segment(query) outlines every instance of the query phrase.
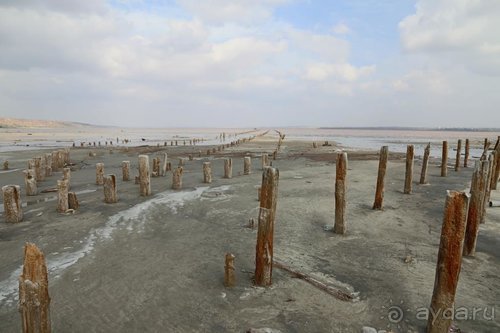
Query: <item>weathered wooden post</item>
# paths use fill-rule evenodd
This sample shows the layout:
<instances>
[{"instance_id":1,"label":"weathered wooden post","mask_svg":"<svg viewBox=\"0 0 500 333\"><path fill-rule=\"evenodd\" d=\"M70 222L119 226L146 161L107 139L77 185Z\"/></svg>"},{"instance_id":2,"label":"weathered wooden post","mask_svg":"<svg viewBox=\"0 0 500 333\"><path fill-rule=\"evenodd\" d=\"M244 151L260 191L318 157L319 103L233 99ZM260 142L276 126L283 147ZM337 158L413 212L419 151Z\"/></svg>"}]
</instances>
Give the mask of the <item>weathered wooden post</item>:
<instances>
[{"instance_id":1,"label":"weathered wooden post","mask_svg":"<svg viewBox=\"0 0 500 333\"><path fill-rule=\"evenodd\" d=\"M45 163L45 176L47 177L52 176L52 154L48 153L44 155Z\"/></svg>"},{"instance_id":2,"label":"weathered wooden post","mask_svg":"<svg viewBox=\"0 0 500 333\"><path fill-rule=\"evenodd\" d=\"M483 150L486 150L487 149L489 145L489 141L488 138L485 138L484 141Z\"/></svg>"},{"instance_id":3,"label":"weathered wooden post","mask_svg":"<svg viewBox=\"0 0 500 333\"><path fill-rule=\"evenodd\" d=\"M130 179L130 161L123 161L122 164L122 180L125 181L129 181Z\"/></svg>"},{"instance_id":4,"label":"weathered wooden post","mask_svg":"<svg viewBox=\"0 0 500 333\"><path fill-rule=\"evenodd\" d=\"M167 153L163 153L162 165L161 170L161 176L166 176L167 168L167 163L168 157Z\"/></svg>"},{"instance_id":5,"label":"weathered wooden post","mask_svg":"<svg viewBox=\"0 0 500 333\"><path fill-rule=\"evenodd\" d=\"M347 173L347 153L344 152L337 154L336 165L336 171L335 194L335 222L333 231L338 234L345 234L346 230L345 220L346 204L346 197L345 199L347 185L347 181L346 177Z\"/></svg>"},{"instance_id":6,"label":"weathered wooden post","mask_svg":"<svg viewBox=\"0 0 500 333\"><path fill-rule=\"evenodd\" d=\"M425 184L428 182L426 181L427 175L427 171L429 159L430 151L430 143L428 143L424 151L420 180L420 184Z\"/></svg>"},{"instance_id":7,"label":"weathered wooden post","mask_svg":"<svg viewBox=\"0 0 500 333\"><path fill-rule=\"evenodd\" d=\"M5 162L4 160L3 166L3 170L9 170L9 163L7 159Z\"/></svg>"},{"instance_id":8,"label":"weathered wooden post","mask_svg":"<svg viewBox=\"0 0 500 333\"><path fill-rule=\"evenodd\" d=\"M35 171L32 169L28 169L24 171L25 179L26 195L29 196L34 196L38 194L37 181L36 183Z\"/></svg>"},{"instance_id":9,"label":"weathered wooden post","mask_svg":"<svg viewBox=\"0 0 500 333\"><path fill-rule=\"evenodd\" d=\"M104 202L107 203L115 203L118 201L116 183L116 175L112 174L107 176L104 179Z\"/></svg>"},{"instance_id":10,"label":"weathered wooden post","mask_svg":"<svg viewBox=\"0 0 500 333\"><path fill-rule=\"evenodd\" d=\"M465 149L464 164L464 168L467 168L468 166L468 162L470 154L470 140L467 138L465 142Z\"/></svg>"},{"instance_id":11,"label":"weathered wooden post","mask_svg":"<svg viewBox=\"0 0 500 333\"><path fill-rule=\"evenodd\" d=\"M469 200L469 196L466 192L447 191L447 195L438 256L433 294L430 309L431 313L436 315L428 316L427 333L441 333L448 332L452 322L452 317L442 315L448 311L453 311L456 290L459 278L462 260L462 255L467 218L467 213Z\"/></svg>"},{"instance_id":12,"label":"weathered wooden post","mask_svg":"<svg viewBox=\"0 0 500 333\"><path fill-rule=\"evenodd\" d=\"M50 298L48 290L48 277L46 264L44 256L37 246L31 243L26 243L24 249L24 256L23 271L19 278L19 310L21 314L22 322L22 327L23 333L51 333L50 305Z\"/></svg>"},{"instance_id":13,"label":"weathered wooden post","mask_svg":"<svg viewBox=\"0 0 500 333\"><path fill-rule=\"evenodd\" d=\"M36 157L34 158L35 166L35 175L37 182L39 182L44 181L45 177L45 171L42 167L42 158L40 157Z\"/></svg>"},{"instance_id":14,"label":"weathered wooden post","mask_svg":"<svg viewBox=\"0 0 500 333\"><path fill-rule=\"evenodd\" d=\"M379 162L378 174L377 181L375 198L373 206L373 209L381 210L383 206L384 191L385 183L385 177L387 165L388 155L388 146L383 146L380 151Z\"/></svg>"},{"instance_id":15,"label":"weathered wooden post","mask_svg":"<svg viewBox=\"0 0 500 333\"><path fill-rule=\"evenodd\" d=\"M455 171L458 171L460 167L460 160L461 154L462 140L460 139L458 139L457 148L456 158L455 167Z\"/></svg>"},{"instance_id":16,"label":"weathered wooden post","mask_svg":"<svg viewBox=\"0 0 500 333\"><path fill-rule=\"evenodd\" d=\"M68 205L69 209L71 209L75 210L79 209L79 203L75 192L69 192L68 195Z\"/></svg>"},{"instance_id":17,"label":"weathered wooden post","mask_svg":"<svg viewBox=\"0 0 500 333\"><path fill-rule=\"evenodd\" d=\"M59 166L58 159L58 153L57 151L53 151L51 152L52 160L52 170L53 172L57 172L59 169L58 164Z\"/></svg>"},{"instance_id":18,"label":"weathered wooden post","mask_svg":"<svg viewBox=\"0 0 500 333\"><path fill-rule=\"evenodd\" d=\"M58 198L57 212L63 213L65 212L69 209L68 198L68 181L63 179L64 180L57 180Z\"/></svg>"},{"instance_id":19,"label":"weathered wooden post","mask_svg":"<svg viewBox=\"0 0 500 333\"><path fill-rule=\"evenodd\" d=\"M266 153L267 154L262 154L261 159L261 167L263 171L265 167L269 166L268 158L268 154Z\"/></svg>"},{"instance_id":20,"label":"weathered wooden post","mask_svg":"<svg viewBox=\"0 0 500 333\"><path fill-rule=\"evenodd\" d=\"M211 163L209 162L203 162L203 172L204 178L203 182L206 183L210 183L212 182L212 178Z\"/></svg>"},{"instance_id":21,"label":"weathered wooden post","mask_svg":"<svg viewBox=\"0 0 500 333\"><path fill-rule=\"evenodd\" d=\"M69 167L65 167L64 169L63 167L63 179L67 181L68 185L68 189L72 188L71 187L71 169Z\"/></svg>"},{"instance_id":22,"label":"weathered wooden post","mask_svg":"<svg viewBox=\"0 0 500 333\"><path fill-rule=\"evenodd\" d=\"M230 158L226 158L224 161L224 178L230 179L231 177L232 179L232 159Z\"/></svg>"},{"instance_id":23,"label":"weathered wooden post","mask_svg":"<svg viewBox=\"0 0 500 333\"><path fill-rule=\"evenodd\" d=\"M317 143L315 142L313 142L313 148L317 148Z\"/></svg>"},{"instance_id":24,"label":"weathered wooden post","mask_svg":"<svg viewBox=\"0 0 500 333\"><path fill-rule=\"evenodd\" d=\"M172 189L178 190L182 188L182 180L183 168L181 167L177 167L172 173Z\"/></svg>"},{"instance_id":25,"label":"weathered wooden post","mask_svg":"<svg viewBox=\"0 0 500 333\"><path fill-rule=\"evenodd\" d=\"M256 251L255 285L259 286L268 286L272 284L273 251L274 228L278 188L279 172L276 168L268 167L263 171L262 182L260 208L258 220L258 229Z\"/></svg>"},{"instance_id":26,"label":"weathered wooden post","mask_svg":"<svg viewBox=\"0 0 500 333\"><path fill-rule=\"evenodd\" d=\"M156 177L160 176L160 162L158 158L153 158L152 161L152 177Z\"/></svg>"},{"instance_id":27,"label":"weathered wooden post","mask_svg":"<svg viewBox=\"0 0 500 333\"><path fill-rule=\"evenodd\" d=\"M23 216L20 186L16 185L6 185L2 187L4 210L3 214L7 223L17 223L23 221Z\"/></svg>"},{"instance_id":28,"label":"weathered wooden post","mask_svg":"<svg viewBox=\"0 0 500 333\"><path fill-rule=\"evenodd\" d=\"M500 145L498 145L495 151L494 167L493 169L491 183L491 189L496 190L497 190L497 186L500 175Z\"/></svg>"},{"instance_id":29,"label":"weathered wooden post","mask_svg":"<svg viewBox=\"0 0 500 333\"><path fill-rule=\"evenodd\" d=\"M407 194L411 194L412 190L413 171L414 155L414 146L412 145L407 145L406 162L406 171L405 176L404 193Z\"/></svg>"},{"instance_id":30,"label":"weathered wooden post","mask_svg":"<svg viewBox=\"0 0 500 333\"><path fill-rule=\"evenodd\" d=\"M182 166L180 167L184 166L184 159L183 158L179 158L179 161L178 166Z\"/></svg>"},{"instance_id":31,"label":"weathered wooden post","mask_svg":"<svg viewBox=\"0 0 500 333\"><path fill-rule=\"evenodd\" d=\"M463 251L463 255L468 256L474 256L475 252L477 237L483 209L485 190L489 165L489 161L477 161L472 177L470 193L470 200L468 209L466 230Z\"/></svg>"},{"instance_id":32,"label":"weathered wooden post","mask_svg":"<svg viewBox=\"0 0 500 333\"><path fill-rule=\"evenodd\" d=\"M447 175L447 171L448 153L448 143L447 141L443 141L442 150L442 154L441 173L441 177L446 177Z\"/></svg>"},{"instance_id":33,"label":"weathered wooden post","mask_svg":"<svg viewBox=\"0 0 500 333\"><path fill-rule=\"evenodd\" d=\"M139 155L138 160L139 158L139 175L140 195L143 196L147 196L151 195L150 173L149 168L149 159L148 155Z\"/></svg>"},{"instance_id":34,"label":"weathered wooden post","mask_svg":"<svg viewBox=\"0 0 500 333\"><path fill-rule=\"evenodd\" d=\"M489 164L486 180L485 189L482 206L481 220L480 223L485 223L486 217L486 208L491 197L491 180L493 176L494 161L496 153L497 152L494 152L488 156L488 166Z\"/></svg>"},{"instance_id":35,"label":"weathered wooden post","mask_svg":"<svg viewBox=\"0 0 500 333\"><path fill-rule=\"evenodd\" d=\"M247 156L245 157L244 158L244 175L248 175L251 174L251 157Z\"/></svg>"},{"instance_id":36,"label":"weathered wooden post","mask_svg":"<svg viewBox=\"0 0 500 333\"><path fill-rule=\"evenodd\" d=\"M103 185L104 183L104 164L102 163L96 163L96 184L99 185Z\"/></svg>"},{"instance_id":37,"label":"weathered wooden post","mask_svg":"<svg viewBox=\"0 0 500 333\"><path fill-rule=\"evenodd\" d=\"M234 261L235 257L234 255L230 253L226 253L225 256L225 267L224 282L224 286L227 287L234 287L236 283Z\"/></svg>"},{"instance_id":38,"label":"weathered wooden post","mask_svg":"<svg viewBox=\"0 0 500 333\"><path fill-rule=\"evenodd\" d=\"M277 159L277 155L278 151L276 150L274 151L273 152L273 160L276 160Z\"/></svg>"}]
</instances>

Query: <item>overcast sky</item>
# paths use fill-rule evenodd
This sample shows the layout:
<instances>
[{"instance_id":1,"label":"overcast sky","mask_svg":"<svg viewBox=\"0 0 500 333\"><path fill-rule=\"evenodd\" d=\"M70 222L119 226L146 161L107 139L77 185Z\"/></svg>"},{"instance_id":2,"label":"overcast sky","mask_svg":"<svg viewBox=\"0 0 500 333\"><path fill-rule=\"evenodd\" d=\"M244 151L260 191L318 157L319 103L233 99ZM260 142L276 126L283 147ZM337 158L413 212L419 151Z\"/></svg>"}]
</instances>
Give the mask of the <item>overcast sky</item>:
<instances>
[{"instance_id":1,"label":"overcast sky","mask_svg":"<svg viewBox=\"0 0 500 333\"><path fill-rule=\"evenodd\" d=\"M76 121L107 125L170 127L231 126L391 126L500 127L500 0L258 0L0 0L0 116Z\"/></svg>"}]
</instances>

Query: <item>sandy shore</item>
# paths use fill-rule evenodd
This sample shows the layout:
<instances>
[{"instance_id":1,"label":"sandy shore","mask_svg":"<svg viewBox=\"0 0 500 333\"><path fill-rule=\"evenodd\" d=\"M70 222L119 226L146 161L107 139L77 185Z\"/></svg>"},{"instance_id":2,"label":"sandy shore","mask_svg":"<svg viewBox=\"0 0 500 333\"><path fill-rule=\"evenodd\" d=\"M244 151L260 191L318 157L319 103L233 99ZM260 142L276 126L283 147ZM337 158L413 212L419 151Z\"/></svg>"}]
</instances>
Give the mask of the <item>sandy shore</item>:
<instances>
[{"instance_id":1,"label":"sandy shore","mask_svg":"<svg viewBox=\"0 0 500 333\"><path fill-rule=\"evenodd\" d=\"M352 302L341 301L280 269L274 268L272 288L255 288L252 283L255 255L256 231L246 227L248 220L258 216L257 188L261 181L260 156L262 152L272 153L276 146L276 132L207 157L206 147L114 148L76 148L71 150L71 159L74 164L71 186L78 196L81 207L74 215L56 213L55 193L40 194L34 197L23 196L25 219L20 224L8 224L0 217L0 332L20 332L21 323L17 308L17 278L20 273L24 242L34 242L45 253L49 269L52 325L55 332L244 332L250 328L268 327L285 332L360 332L363 325L394 332L423 332L427 322L416 317L417 310L430 306L446 190L463 190L469 187L472 169L450 170L447 178L440 177L439 160L430 160L428 185L417 185L422 160L417 156L414 169L413 195L403 195L404 159L402 154L391 154L386 177L385 210L372 211L378 164L378 152L349 152L347 224L347 235L339 236L326 229L333 224L334 210L335 145L313 149L310 142L285 140L278 158L272 164L280 170L278 206L275 233L275 259L356 297ZM457 307L486 309L486 317L455 322L463 332L500 332L500 318L490 318L494 308L499 317L500 281L500 208L488 208L485 224L481 225L476 257L464 259L456 300ZM203 157L184 162L183 191L171 191L171 176L152 178L152 197L140 197L137 184L121 181L121 161L131 160L133 177L137 174L137 155L168 152L172 164L198 150L203 150ZM11 171L0 173L1 184L24 184L22 171L27 161L42 151L8 152ZM95 185L95 165L98 161L105 163L105 174L117 174L119 203L104 204L102 187ZM237 287L228 289L223 286L224 255L227 251L235 255ZM213 184L202 184L202 161L212 161ZM398 323L390 323L388 311L394 304L404 310L404 319ZM233 157L233 179L222 179L224 157ZM56 173L40 184L40 189L54 187L62 173ZM252 175L243 176L243 158L252 155ZM493 198L500 200L500 191L493 191ZM97 157L88 157L89 150L97 152Z\"/></svg>"}]
</instances>

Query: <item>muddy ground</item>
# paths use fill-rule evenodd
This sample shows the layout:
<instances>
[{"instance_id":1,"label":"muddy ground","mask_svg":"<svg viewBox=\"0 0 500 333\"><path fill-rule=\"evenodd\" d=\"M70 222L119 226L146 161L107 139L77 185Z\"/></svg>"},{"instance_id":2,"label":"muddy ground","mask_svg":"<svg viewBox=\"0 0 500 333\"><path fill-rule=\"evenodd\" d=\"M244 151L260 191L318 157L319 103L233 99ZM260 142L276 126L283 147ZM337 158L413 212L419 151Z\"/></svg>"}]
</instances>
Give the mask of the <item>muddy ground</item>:
<instances>
[{"instance_id":1,"label":"muddy ground","mask_svg":"<svg viewBox=\"0 0 500 333\"><path fill-rule=\"evenodd\" d=\"M250 218L258 218L257 188L261 181L260 156L262 152L273 153L278 137L271 132L265 136L207 157L205 147L145 147L132 149L78 148L71 150L71 160L75 164L71 184L82 205L74 215L56 213L55 193L40 194L34 197L23 196L25 217L22 223L8 225L0 215L0 332L20 332L21 322L17 307L17 278L20 274L24 242L34 242L46 254L48 268L53 332L244 332L250 328L270 328L284 332L360 332L363 326L395 332L425 332L426 321L417 315L429 306L432 293L446 190L466 190L469 186L472 171L470 167L456 172L450 169L448 177L440 177L440 161L431 160L427 185L418 185L421 162L419 155L415 162L412 195L403 194L405 159L401 154L391 154L387 172L384 211L372 211L378 164L376 152L349 152L347 224L347 234L342 236L330 232L334 217L335 145L313 149L310 142L284 142L281 151L273 164L280 172L274 251L275 259L328 285L355 296L355 301L342 301L278 268L274 268L272 288L257 288L252 285L257 230L246 227ZM485 224L481 225L476 257L464 258L455 306L485 310L469 320L456 320L454 324L464 332L500 332L500 308L500 208L488 208ZM131 160L133 177L137 174L137 154L148 153L151 158L166 151L172 164L198 150L203 151L203 157L184 162L183 191L171 191L171 176L152 178L152 197L140 197L137 184L121 181L121 161ZM40 150L1 154L15 171L0 173L0 185L24 184L22 172L27 160L37 155ZM104 204L102 187L95 185L95 165L98 161L105 163L105 173L117 174L119 203ZM237 286L230 289L223 287L224 255L227 251L235 255ZM213 179L212 184L202 184L202 161L212 161ZM223 160L227 157L233 157L233 179L223 179ZM242 175L244 155L252 156L252 175ZM62 173L56 173L40 184L40 189L53 187ZM387 317L395 305L403 310L403 318L397 322ZM493 198L500 199L500 191L493 191ZM97 152L97 157L88 157L89 150Z\"/></svg>"}]
</instances>

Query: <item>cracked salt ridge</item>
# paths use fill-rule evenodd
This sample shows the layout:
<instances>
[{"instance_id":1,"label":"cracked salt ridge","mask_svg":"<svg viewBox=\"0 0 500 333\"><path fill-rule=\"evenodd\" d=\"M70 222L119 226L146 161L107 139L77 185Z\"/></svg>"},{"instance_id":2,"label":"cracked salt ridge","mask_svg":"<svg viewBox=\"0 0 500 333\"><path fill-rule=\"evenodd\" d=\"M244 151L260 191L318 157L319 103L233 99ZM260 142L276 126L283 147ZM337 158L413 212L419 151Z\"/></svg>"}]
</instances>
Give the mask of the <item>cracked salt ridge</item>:
<instances>
[{"instance_id":1,"label":"cracked salt ridge","mask_svg":"<svg viewBox=\"0 0 500 333\"><path fill-rule=\"evenodd\" d=\"M182 208L186 202L200 198L204 193L223 192L229 190L232 186L226 185L214 188L204 187L197 187L194 191L186 192L162 192L151 199L136 205L128 209L111 216L103 227L92 230L84 241L80 241L85 244L80 250L73 252L67 252L61 253L56 256L52 254L47 255L47 268L49 273L52 278L58 278L65 269L73 265L80 259L93 250L97 241L107 240L111 239L111 235L118 225L119 222L128 222L127 230L133 230L133 223L138 222L139 229L143 227L147 220L147 216L143 213L148 210L151 206L160 204L164 207L168 207L173 214L177 214L179 208ZM18 300L18 279L22 270L22 266L11 273L8 279L0 282L0 305L10 305ZM221 195L220 199L226 198L226 195Z\"/></svg>"}]
</instances>

